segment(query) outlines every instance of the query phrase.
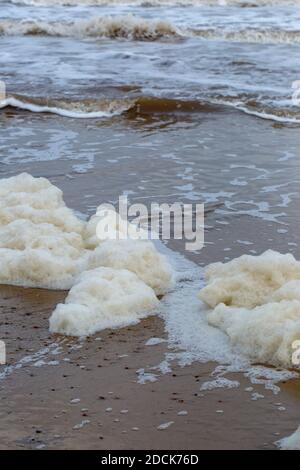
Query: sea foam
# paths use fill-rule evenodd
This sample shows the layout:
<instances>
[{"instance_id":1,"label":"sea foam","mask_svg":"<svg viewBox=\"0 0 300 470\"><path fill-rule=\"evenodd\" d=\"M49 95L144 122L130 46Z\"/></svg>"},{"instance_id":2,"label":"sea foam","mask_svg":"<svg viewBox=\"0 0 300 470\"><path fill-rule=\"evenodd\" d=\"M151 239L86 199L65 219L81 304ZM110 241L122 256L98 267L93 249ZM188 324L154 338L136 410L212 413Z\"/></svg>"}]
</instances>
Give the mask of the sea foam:
<instances>
[{"instance_id":1,"label":"sea foam","mask_svg":"<svg viewBox=\"0 0 300 470\"><path fill-rule=\"evenodd\" d=\"M230 339L232 345L253 361L277 366L294 367L298 365L293 362L294 355L293 342L300 339L300 263L290 254L282 254L269 250L259 256L244 255L227 263L216 263L209 266L206 271L206 286L200 292L199 297L212 309L207 312L207 318L209 323L225 332Z\"/></svg>"},{"instance_id":2,"label":"sea foam","mask_svg":"<svg viewBox=\"0 0 300 470\"><path fill-rule=\"evenodd\" d=\"M84 223L64 204L62 191L53 185L45 178L35 178L28 174L24 173L14 177L0 180L0 283L31 287L70 290L65 305L61 304L57 307L50 320L51 331L64 334L78 336L90 334L105 328L120 326L136 322L140 318L153 310L159 303L157 296L166 293L172 286L173 274L166 257L159 253L151 242L147 240L105 240L96 237L99 215ZM126 225L123 220L122 227Z\"/></svg>"},{"instance_id":3,"label":"sea foam","mask_svg":"<svg viewBox=\"0 0 300 470\"><path fill-rule=\"evenodd\" d=\"M0 180L0 283L5 284L21 285L27 287L42 287L52 289L69 289L73 284L76 277L85 265L84 247L81 234L84 225L64 203L61 191L44 178L34 178L30 175L24 173L15 177Z\"/></svg>"},{"instance_id":4,"label":"sea foam","mask_svg":"<svg viewBox=\"0 0 300 470\"><path fill-rule=\"evenodd\" d=\"M142 317L147 315L157 307L159 302L153 290L142 281L133 273L124 269L115 269L103 267L83 272L76 283L71 289L64 304L58 304L50 319L50 331L75 336L87 336L106 328L118 328L135 323Z\"/></svg>"},{"instance_id":5,"label":"sea foam","mask_svg":"<svg viewBox=\"0 0 300 470\"><path fill-rule=\"evenodd\" d=\"M135 240L118 240L107 241L96 248L90 256L89 261L89 266L93 267L98 266L102 266L111 267L117 269L126 269L134 273L149 286L154 290L157 295L161 295L165 294L173 283L172 272L166 258L157 251L152 242L145 240L140 240L137 244Z\"/></svg>"},{"instance_id":6,"label":"sea foam","mask_svg":"<svg viewBox=\"0 0 300 470\"><path fill-rule=\"evenodd\" d=\"M283 438L274 444L282 450L300 450L300 425L297 430L291 435L284 438Z\"/></svg>"}]
</instances>

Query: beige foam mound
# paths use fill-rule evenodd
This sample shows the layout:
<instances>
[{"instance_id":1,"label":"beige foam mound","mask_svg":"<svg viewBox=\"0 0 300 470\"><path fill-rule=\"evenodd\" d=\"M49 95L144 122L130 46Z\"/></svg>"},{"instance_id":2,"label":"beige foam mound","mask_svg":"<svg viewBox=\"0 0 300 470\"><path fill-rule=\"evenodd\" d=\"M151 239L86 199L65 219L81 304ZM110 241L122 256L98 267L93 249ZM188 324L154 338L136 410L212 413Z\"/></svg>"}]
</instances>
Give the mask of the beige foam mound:
<instances>
[{"instance_id":1,"label":"beige foam mound","mask_svg":"<svg viewBox=\"0 0 300 470\"><path fill-rule=\"evenodd\" d=\"M50 331L52 332L75 336L90 335L98 331L108 328L115 328L135 323L141 318L155 309L159 302L153 290L142 281L133 273L127 270L102 267L96 269L84 272L70 291L65 304L58 304L50 319Z\"/></svg>"},{"instance_id":2,"label":"beige foam mound","mask_svg":"<svg viewBox=\"0 0 300 470\"><path fill-rule=\"evenodd\" d=\"M109 205L106 209L104 204L97 208L96 212L89 220L85 227L83 235L85 245L87 248L92 250L96 248L102 243L107 240L114 241L126 241L135 240L142 241L148 238L146 231L125 220Z\"/></svg>"},{"instance_id":3,"label":"beige foam mound","mask_svg":"<svg viewBox=\"0 0 300 470\"><path fill-rule=\"evenodd\" d=\"M208 266L205 273L205 280L207 284L201 291L199 295L201 299L211 307L214 307L220 303L240 307L246 307L251 308L255 306L263 304L270 295L289 281L297 279L300 279L300 262L296 260L292 254L283 254L270 250L259 256L244 255L227 263L215 263Z\"/></svg>"},{"instance_id":4,"label":"beige foam mound","mask_svg":"<svg viewBox=\"0 0 300 470\"><path fill-rule=\"evenodd\" d=\"M27 287L41 287L53 289L69 289L73 284L77 275L84 269L86 256L83 249L82 232L83 224L64 203L61 191L44 178L35 178L28 174L24 173L15 177L0 180L0 283L20 285Z\"/></svg>"},{"instance_id":5,"label":"beige foam mound","mask_svg":"<svg viewBox=\"0 0 300 470\"><path fill-rule=\"evenodd\" d=\"M172 270L165 256L164 256L157 251L152 242L140 240L123 240L117 241L113 240L104 242L90 255L89 262L90 269L101 266L111 267L117 269L126 269L134 273L143 281L154 290L157 295L165 294L169 290L173 283L173 275Z\"/></svg>"},{"instance_id":6,"label":"beige foam mound","mask_svg":"<svg viewBox=\"0 0 300 470\"><path fill-rule=\"evenodd\" d=\"M22 219L29 220L36 224L43 223L49 223L59 228L65 232L75 232L81 235L83 227L83 222L76 217L71 209L67 208L63 200L63 195L61 190L52 184L45 178L35 178L25 172L16 176L9 178L0 180L0 226L5 225L15 220Z\"/></svg>"},{"instance_id":7,"label":"beige foam mound","mask_svg":"<svg viewBox=\"0 0 300 470\"><path fill-rule=\"evenodd\" d=\"M270 250L256 257L246 255L225 264L217 263L209 266L206 272L207 285L199 294L200 298L212 308L207 314L209 323L223 330L229 337L233 345L241 352L257 362L288 367L299 367L294 358L295 348L294 340L300 340L300 263L290 254L283 255Z\"/></svg>"},{"instance_id":8,"label":"beige foam mound","mask_svg":"<svg viewBox=\"0 0 300 470\"><path fill-rule=\"evenodd\" d=\"M65 305L58 306L51 318L52 331L79 336L89 334L104 328L122 326L136 321L142 316L151 311L158 301L156 296L166 292L172 283L172 272L165 258L159 253L151 242L138 239L141 231L136 225L126 223L114 209L110 209L103 219L103 205L87 223L82 221L64 204L62 192L45 178L35 178L26 173L14 177L0 180L0 283L18 285L26 287L41 287L51 289L71 289ZM114 240L108 241L109 236Z\"/></svg>"},{"instance_id":9,"label":"beige foam mound","mask_svg":"<svg viewBox=\"0 0 300 470\"><path fill-rule=\"evenodd\" d=\"M229 337L233 346L237 347L239 351L249 357L253 361L277 366L292 367L298 365L292 363L292 358L294 350L292 346L293 342L300 339L300 303L298 299L293 301L269 302L263 305L250 310L245 308L232 307L228 307L223 304L218 305L215 309L208 313L207 317L210 324L223 330Z\"/></svg>"}]
</instances>

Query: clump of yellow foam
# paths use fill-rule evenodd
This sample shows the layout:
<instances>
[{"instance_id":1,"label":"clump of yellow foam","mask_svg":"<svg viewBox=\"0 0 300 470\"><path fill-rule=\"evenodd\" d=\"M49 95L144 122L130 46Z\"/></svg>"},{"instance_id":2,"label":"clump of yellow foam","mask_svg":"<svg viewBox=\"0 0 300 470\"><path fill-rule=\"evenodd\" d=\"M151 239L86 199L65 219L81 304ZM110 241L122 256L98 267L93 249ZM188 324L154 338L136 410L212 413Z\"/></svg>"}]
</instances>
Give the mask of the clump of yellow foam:
<instances>
[{"instance_id":1,"label":"clump of yellow foam","mask_svg":"<svg viewBox=\"0 0 300 470\"><path fill-rule=\"evenodd\" d=\"M139 319L153 311L159 302L153 290L142 281L133 273L124 269L115 269L104 267L83 272L76 283L71 289L64 304L58 304L50 319L50 331L75 336L89 335L106 328L114 328L136 323Z\"/></svg>"},{"instance_id":2,"label":"clump of yellow foam","mask_svg":"<svg viewBox=\"0 0 300 470\"><path fill-rule=\"evenodd\" d=\"M83 224L64 203L61 191L44 178L35 178L28 174L24 173L15 177L0 180L0 283L20 285L27 287L42 287L52 289L67 289L71 287L76 277L85 266L82 236Z\"/></svg>"},{"instance_id":3,"label":"clump of yellow foam","mask_svg":"<svg viewBox=\"0 0 300 470\"><path fill-rule=\"evenodd\" d=\"M172 270L166 258L157 251L152 242L145 240L114 240L109 240L99 245L91 254L89 260L89 266L93 268L101 266L111 267L117 269L126 269L134 273L149 286L154 290L157 295L161 295L167 292L172 284L172 279L173 275Z\"/></svg>"},{"instance_id":4,"label":"clump of yellow foam","mask_svg":"<svg viewBox=\"0 0 300 470\"><path fill-rule=\"evenodd\" d=\"M300 339L300 263L290 254L282 254L269 250L259 256L244 255L225 264L221 263L212 264L207 268L205 277L207 284L201 291L198 297L213 309L208 311L207 317L210 324L223 330L229 337L233 345L254 361L264 363L289 367L299 366L294 361L294 342Z\"/></svg>"},{"instance_id":5,"label":"clump of yellow foam","mask_svg":"<svg viewBox=\"0 0 300 470\"><path fill-rule=\"evenodd\" d=\"M159 253L151 242L137 239L133 240L125 239L121 241L101 239L97 231L100 218L98 213L86 223L82 221L64 203L62 191L45 178L36 178L26 173L14 177L0 180L0 283L18 285L26 287L41 287L51 289L71 289L65 305L60 303L50 319L51 331L79 336L93 333L103 328L121 326L134 322L155 308L158 302L157 296L166 292L172 285L172 271L164 256ZM125 237L126 222L111 212L108 221L110 230ZM136 228L132 226L129 231L136 238Z\"/></svg>"}]
</instances>

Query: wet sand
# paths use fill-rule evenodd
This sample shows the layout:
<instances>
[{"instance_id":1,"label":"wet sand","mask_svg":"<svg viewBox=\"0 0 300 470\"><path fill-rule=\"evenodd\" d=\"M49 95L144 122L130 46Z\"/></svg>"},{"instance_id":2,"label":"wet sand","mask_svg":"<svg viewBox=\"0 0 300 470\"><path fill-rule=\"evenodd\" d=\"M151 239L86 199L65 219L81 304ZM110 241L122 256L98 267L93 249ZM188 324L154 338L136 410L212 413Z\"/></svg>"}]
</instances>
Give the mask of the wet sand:
<instances>
[{"instance_id":1,"label":"wet sand","mask_svg":"<svg viewBox=\"0 0 300 470\"><path fill-rule=\"evenodd\" d=\"M5 378L0 379L0 449L274 449L274 441L294 431L300 423L300 383L298 379L281 385L281 393L276 395L259 385L252 385L241 373L226 377L241 381L240 388L200 391L201 384L209 380L216 365L195 363L184 367L172 362L172 372L164 375L150 368L162 362L167 351L167 342L152 347L144 345L150 337L166 337L163 321L156 317L147 318L138 325L116 331L104 331L84 341L51 335L48 331L48 319L55 305L64 299L66 293L34 289L0 286L1 338L6 341L8 362L13 368ZM263 190L270 184L288 184L284 193L294 193L298 183L299 129L293 126L283 127L235 112L220 112L215 114L204 113L194 118L166 116L164 129L161 119L146 119L138 124L125 119L121 124L99 125L54 119L31 117L31 126L36 132L36 140L22 136L15 135L15 145L24 157L1 164L1 175L5 177L25 171L47 177L64 191L66 204L85 214L92 213L96 205L104 201L114 201L126 190L134 190L133 199L157 197L160 202L174 202L175 186L184 185L183 169L189 166L193 168L195 201L202 202L196 189L210 194L231 189L238 201L258 201L263 198L269 202L269 210L253 213L220 213L219 209L230 197L225 195L207 199L206 246L198 253L184 253L188 257L201 265L255 251L259 253L270 248L298 255L299 220L297 216L298 201L296 196L282 208L280 193ZM50 148L43 137L49 127L75 132L70 137L73 147L63 137ZM0 117L7 136L18 126L24 126L23 115L8 112ZM189 144L194 135L195 153L188 146L181 149L181 157L161 157L176 148L179 129ZM247 179L247 185L229 185L234 169L232 165L241 165L239 176L254 172ZM159 375L157 382L139 383L136 371L142 368ZM94 152L95 159L80 173L78 165L87 165L85 153ZM185 189L177 195L183 202L191 200L191 190ZM265 397L255 401L245 388L251 387ZM169 242L170 248L183 252L183 242ZM210 132L213 136L205 149L199 141ZM257 170L244 167L253 163L266 178L257 180ZM295 158L279 161L285 151L294 152ZM282 225L273 216L283 211ZM156 142L160 138L160 143L148 150L147 142ZM159 430L157 426L173 421L167 429ZM117 133L122 134L118 144L111 141Z\"/></svg>"},{"instance_id":2,"label":"wet sand","mask_svg":"<svg viewBox=\"0 0 300 470\"><path fill-rule=\"evenodd\" d=\"M192 449L256 449L273 448L273 442L297 428L300 419L299 402L299 379L282 386L282 392L277 396L260 386L254 386L254 391L264 395L264 399L253 401L249 392L244 390L252 384L238 373L229 377L240 380L242 386L232 390L218 389L200 392L200 384L209 379L215 364L195 364L182 368L174 363L170 374L160 376L157 382L141 384L137 383L137 370L144 367L148 371L164 359L166 345L146 346L145 342L152 337L165 337L164 326L160 319L153 317L146 319L136 326L116 331L106 331L94 336L102 339L96 342L94 337L86 340L80 349L72 349L81 344L77 340L54 337L47 333L48 318L54 305L64 296L60 293L5 287L1 287L1 304L4 323L3 332L7 339L9 363L17 363L21 357L29 356L55 341L61 346L63 352L56 356L49 354L44 358L46 362L58 360L60 364L36 367L30 362L1 381L1 416L0 449ZM175 422L166 430L159 430L157 426L171 421ZM78 429L73 428L86 420L90 422ZM279 401L287 411L277 410ZM187 411L187 415L177 415L181 411Z\"/></svg>"}]
</instances>

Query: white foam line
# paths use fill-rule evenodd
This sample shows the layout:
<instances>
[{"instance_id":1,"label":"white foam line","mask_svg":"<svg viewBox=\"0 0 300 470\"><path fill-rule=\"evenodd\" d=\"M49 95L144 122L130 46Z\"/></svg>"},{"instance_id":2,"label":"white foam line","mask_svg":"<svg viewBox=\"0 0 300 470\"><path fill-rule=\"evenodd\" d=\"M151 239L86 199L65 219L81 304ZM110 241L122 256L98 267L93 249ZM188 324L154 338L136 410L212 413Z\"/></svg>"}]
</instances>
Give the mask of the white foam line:
<instances>
[{"instance_id":1,"label":"white foam line","mask_svg":"<svg viewBox=\"0 0 300 470\"><path fill-rule=\"evenodd\" d=\"M119 111L109 112L105 111L85 112L77 112L61 108L55 107L51 107L38 105L22 101L12 97L7 98L7 99L0 101L0 109L2 109L9 106L37 113L50 113L59 115L65 117L80 119L103 118L113 117L114 116L122 113L125 109Z\"/></svg>"},{"instance_id":2,"label":"white foam line","mask_svg":"<svg viewBox=\"0 0 300 470\"><path fill-rule=\"evenodd\" d=\"M215 104L223 105L233 107L233 108L241 111L249 115L252 115L262 119L276 121L276 122L300 124L300 119L278 116L268 113L250 110L244 106L238 103L231 103L226 101L220 100L213 100L212 102Z\"/></svg>"},{"instance_id":3,"label":"white foam line","mask_svg":"<svg viewBox=\"0 0 300 470\"><path fill-rule=\"evenodd\" d=\"M277 116L272 114L262 112L250 111L249 109L245 108L242 106L237 106L236 108L246 113L246 114L253 115L262 119L268 120L272 120L277 122L286 123L291 123L300 124L300 119Z\"/></svg>"}]
</instances>

